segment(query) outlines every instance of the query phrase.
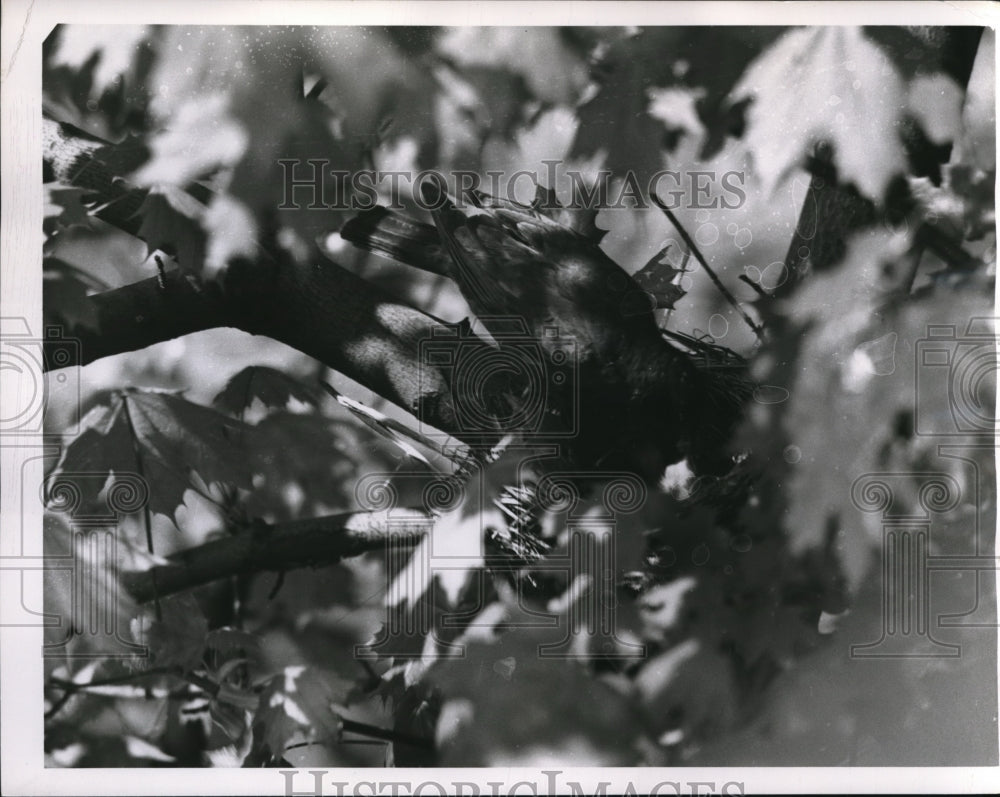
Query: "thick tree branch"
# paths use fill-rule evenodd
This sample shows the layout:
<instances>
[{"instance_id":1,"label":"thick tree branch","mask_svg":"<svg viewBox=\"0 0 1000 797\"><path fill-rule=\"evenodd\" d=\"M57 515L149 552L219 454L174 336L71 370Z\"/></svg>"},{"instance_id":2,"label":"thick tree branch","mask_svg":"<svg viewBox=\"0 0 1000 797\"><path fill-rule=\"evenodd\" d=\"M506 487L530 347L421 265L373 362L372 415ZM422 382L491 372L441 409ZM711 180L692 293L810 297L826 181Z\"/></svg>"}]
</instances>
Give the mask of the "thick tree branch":
<instances>
[{"instance_id":1,"label":"thick tree branch","mask_svg":"<svg viewBox=\"0 0 1000 797\"><path fill-rule=\"evenodd\" d=\"M141 603L183 591L229 576L266 571L283 571L296 568L326 566L368 551L415 544L428 532L432 521L431 516L421 510L393 509L388 511L354 512L272 525L260 523L247 530L182 551L170 557L170 562L141 572L125 572L121 578L122 585L137 602Z\"/></svg>"},{"instance_id":2,"label":"thick tree branch","mask_svg":"<svg viewBox=\"0 0 1000 797\"><path fill-rule=\"evenodd\" d=\"M151 278L117 289L93 295L89 299L96 311L98 325L96 329L77 327L72 330L72 336L81 344L73 353L80 360L69 364L83 365L106 356L141 349L153 344L194 332L221 326L233 326L227 304L218 290L200 290L178 271L166 272L162 287L157 278Z\"/></svg>"},{"instance_id":3,"label":"thick tree branch","mask_svg":"<svg viewBox=\"0 0 1000 797\"><path fill-rule=\"evenodd\" d=\"M90 297L98 319L97 329L74 328L70 333L80 341L79 365L107 356L135 350L182 335L216 327L232 327L278 340L314 357L412 413L434 428L459 435L445 372L421 361L421 342L443 327L439 321L398 301L380 289L332 262L275 265L263 255L258 263L231 265L223 284L196 285L177 272L168 274L163 286L154 278ZM105 221L134 234L139 230L136 212L147 192L130 187L108 165L114 161L101 154L109 146L68 125L48 119L43 121L45 166L50 176L66 184L86 187L101 210L96 213Z\"/></svg>"}]
</instances>

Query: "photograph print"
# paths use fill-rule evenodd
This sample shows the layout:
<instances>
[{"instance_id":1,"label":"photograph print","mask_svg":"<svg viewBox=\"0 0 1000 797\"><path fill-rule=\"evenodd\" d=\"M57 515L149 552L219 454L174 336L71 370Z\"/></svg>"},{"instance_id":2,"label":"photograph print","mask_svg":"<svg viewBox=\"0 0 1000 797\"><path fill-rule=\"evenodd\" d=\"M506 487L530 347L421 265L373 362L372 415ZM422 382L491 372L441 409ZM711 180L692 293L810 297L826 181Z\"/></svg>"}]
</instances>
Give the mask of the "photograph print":
<instances>
[{"instance_id":1,"label":"photograph print","mask_svg":"<svg viewBox=\"0 0 1000 797\"><path fill-rule=\"evenodd\" d=\"M539 772L538 791L567 789L572 767L670 767L668 781L684 781L683 767L997 766L995 385L996 154L994 30L980 26L516 26L510 27L58 24L41 47L42 327L4 317L4 361L40 363L39 392L25 408L5 407L3 433L38 440L37 467L14 489L43 523L28 532L44 552L44 650L44 761L46 768L301 768L332 773L341 768L525 767ZM270 784L311 794L312 775Z\"/></svg>"}]
</instances>

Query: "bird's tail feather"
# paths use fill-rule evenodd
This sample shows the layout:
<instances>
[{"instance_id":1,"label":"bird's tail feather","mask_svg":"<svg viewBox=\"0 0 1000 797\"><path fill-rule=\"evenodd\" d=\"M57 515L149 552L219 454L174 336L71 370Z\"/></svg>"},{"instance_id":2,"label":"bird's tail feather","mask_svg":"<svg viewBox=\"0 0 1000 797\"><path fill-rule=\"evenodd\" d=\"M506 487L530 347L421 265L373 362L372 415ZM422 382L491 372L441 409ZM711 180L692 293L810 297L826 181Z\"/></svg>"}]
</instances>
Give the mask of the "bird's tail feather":
<instances>
[{"instance_id":1,"label":"bird's tail feather","mask_svg":"<svg viewBox=\"0 0 1000 797\"><path fill-rule=\"evenodd\" d=\"M447 252L442 246L438 231L435 226L423 223L381 206L376 206L357 215L346 222L340 230L340 237L359 248L385 256L404 264L443 276L451 276L453 266Z\"/></svg>"}]
</instances>

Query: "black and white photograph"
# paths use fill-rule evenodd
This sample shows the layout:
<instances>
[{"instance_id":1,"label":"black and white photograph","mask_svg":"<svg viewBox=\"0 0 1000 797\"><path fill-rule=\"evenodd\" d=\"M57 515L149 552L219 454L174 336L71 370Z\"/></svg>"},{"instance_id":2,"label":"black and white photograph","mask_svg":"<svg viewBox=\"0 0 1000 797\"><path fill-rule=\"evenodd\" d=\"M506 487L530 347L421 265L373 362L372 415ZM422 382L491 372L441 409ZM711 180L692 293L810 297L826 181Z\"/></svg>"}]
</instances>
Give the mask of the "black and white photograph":
<instances>
[{"instance_id":1,"label":"black and white photograph","mask_svg":"<svg viewBox=\"0 0 1000 797\"><path fill-rule=\"evenodd\" d=\"M998 723L996 389L996 27L1000 11L989 3L402 3L390 2L15 3L3 7L0 631L4 794L748 794L763 791L992 791L1000 786Z\"/></svg>"}]
</instances>

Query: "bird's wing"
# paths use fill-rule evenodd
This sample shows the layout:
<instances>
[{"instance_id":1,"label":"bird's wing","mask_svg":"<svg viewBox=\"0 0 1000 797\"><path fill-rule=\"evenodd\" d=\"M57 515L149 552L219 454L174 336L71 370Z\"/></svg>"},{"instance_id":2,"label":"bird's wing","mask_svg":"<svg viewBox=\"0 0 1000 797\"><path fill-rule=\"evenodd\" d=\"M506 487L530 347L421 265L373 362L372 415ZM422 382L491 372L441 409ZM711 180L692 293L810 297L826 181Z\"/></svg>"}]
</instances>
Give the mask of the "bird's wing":
<instances>
[{"instance_id":1,"label":"bird's wing","mask_svg":"<svg viewBox=\"0 0 1000 797\"><path fill-rule=\"evenodd\" d=\"M454 262L453 276L473 310L479 314L485 310L488 315L525 314L525 302L531 302L532 286L537 286L554 267L513 224L503 222L492 208L483 208L467 214L457 209L436 185L427 180L421 187L423 199L432 209L432 215L441 240Z\"/></svg>"}]
</instances>

